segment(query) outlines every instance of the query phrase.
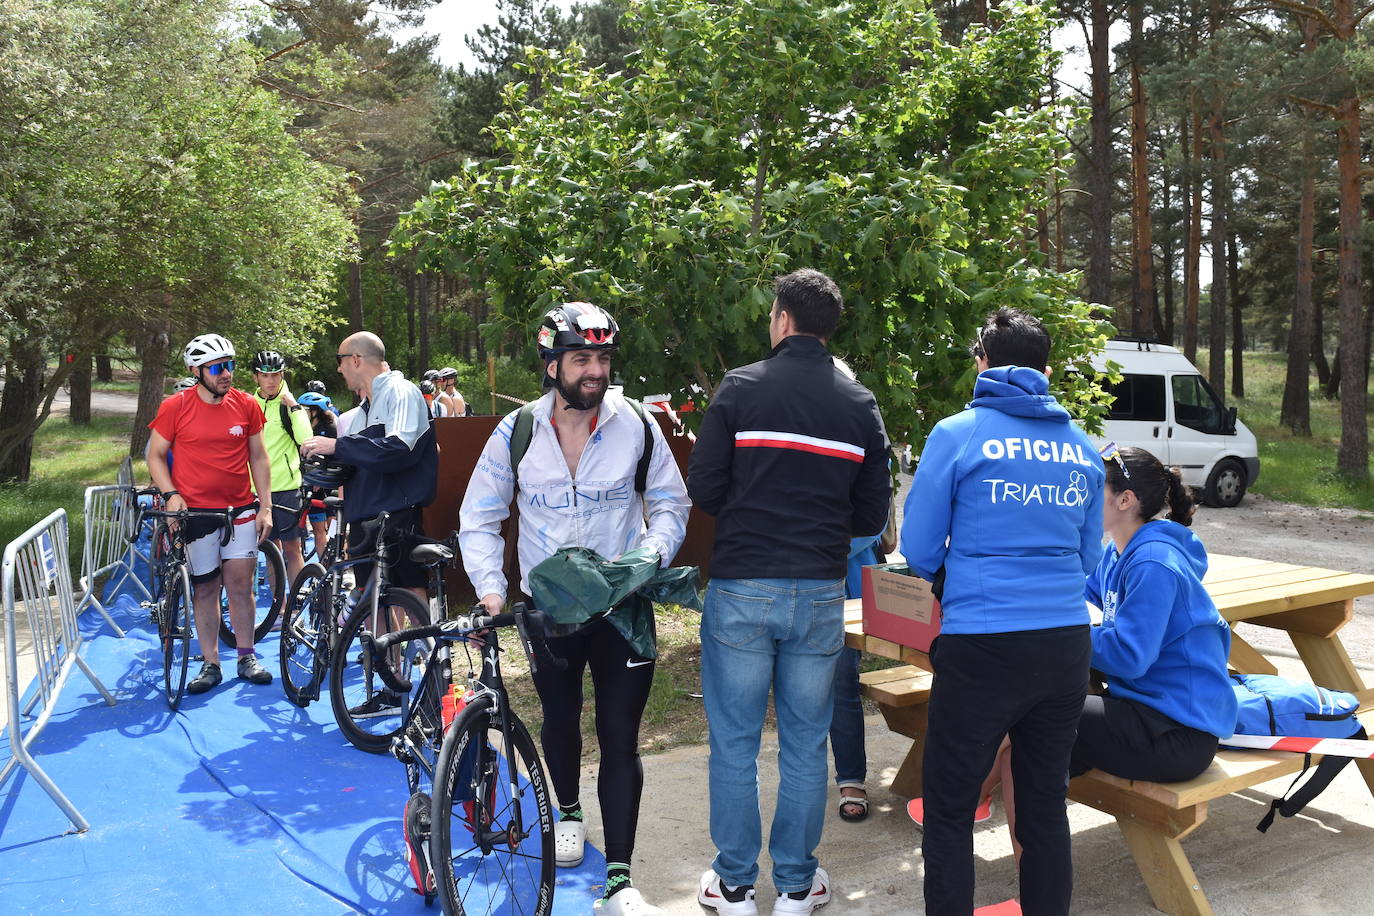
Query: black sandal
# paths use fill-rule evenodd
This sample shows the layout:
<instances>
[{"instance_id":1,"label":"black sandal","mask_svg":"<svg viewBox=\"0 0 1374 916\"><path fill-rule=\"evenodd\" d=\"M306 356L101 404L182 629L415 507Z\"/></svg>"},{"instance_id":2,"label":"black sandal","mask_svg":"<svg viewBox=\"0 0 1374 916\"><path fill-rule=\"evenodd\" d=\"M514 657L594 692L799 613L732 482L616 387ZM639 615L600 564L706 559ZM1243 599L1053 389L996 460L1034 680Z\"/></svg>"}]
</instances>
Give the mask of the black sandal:
<instances>
[{"instance_id":1,"label":"black sandal","mask_svg":"<svg viewBox=\"0 0 1374 916\"><path fill-rule=\"evenodd\" d=\"M847 822L857 822L865 820L869 813L869 800L866 793L866 789L859 789L865 792L863 796L854 796L846 795L841 792L838 803L837 810L841 819ZM846 811L847 806L854 806L858 811Z\"/></svg>"}]
</instances>

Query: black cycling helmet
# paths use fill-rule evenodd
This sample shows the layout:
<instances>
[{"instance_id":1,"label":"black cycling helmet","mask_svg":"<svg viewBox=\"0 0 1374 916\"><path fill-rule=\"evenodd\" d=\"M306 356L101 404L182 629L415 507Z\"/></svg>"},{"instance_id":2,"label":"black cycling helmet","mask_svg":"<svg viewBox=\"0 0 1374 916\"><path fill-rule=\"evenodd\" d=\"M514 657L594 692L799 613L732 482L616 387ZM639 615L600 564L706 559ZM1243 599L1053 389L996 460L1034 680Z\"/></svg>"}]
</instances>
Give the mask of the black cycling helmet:
<instances>
[{"instance_id":1,"label":"black cycling helmet","mask_svg":"<svg viewBox=\"0 0 1374 916\"><path fill-rule=\"evenodd\" d=\"M252 367L253 371L263 373L274 373L283 372L285 368L285 360L280 352L273 350L261 350L254 354Z\"/></svg>"},{"instance_id":2,"label":"black cycling helmet","mask_svg":"<svg viewBox=\"0 0 1374 916\"><path fill-rule=\"evenodd\" d=\"M420 389L423 395L431 395L435 393L436 389L435 383L427 378L420 383Z\"/></svg>"},{"instance_id":3,"label":"black cycling helmet","mask_svg":"<svg viewBox=\"0 0 1374 916\"><path fill-rule=\"evenodd\" d=\"M327 390L325 384L320 380L312 380L306 383L305 390L323 395L327 394Z\"/></svg>"},{"instance_id":4,"label":"black cycling helmet","mask_svg":"<svg viewBox=\"0 0 1374 916\"><path fill-rule=\"evenodd\" d=\"M618 325L612 316L602 308L585 302L570 302L551 309L543 318L537 333L537 344L541 358L547 360L570 350L612 350L617 348Z\"/></svg>"},{"instance_id":5,"label":"black cycling helmet","mask_svg":"<svg viewBox=\"0 0 1374 916\"><path fill-rule=\"evenodd\" d=\"M353 475L356 469L351 465L341 464L321 456L301 460L300 466L304 485L314 488L329 490L336 489L346 483Z\"/></svg>"}]
</instances>

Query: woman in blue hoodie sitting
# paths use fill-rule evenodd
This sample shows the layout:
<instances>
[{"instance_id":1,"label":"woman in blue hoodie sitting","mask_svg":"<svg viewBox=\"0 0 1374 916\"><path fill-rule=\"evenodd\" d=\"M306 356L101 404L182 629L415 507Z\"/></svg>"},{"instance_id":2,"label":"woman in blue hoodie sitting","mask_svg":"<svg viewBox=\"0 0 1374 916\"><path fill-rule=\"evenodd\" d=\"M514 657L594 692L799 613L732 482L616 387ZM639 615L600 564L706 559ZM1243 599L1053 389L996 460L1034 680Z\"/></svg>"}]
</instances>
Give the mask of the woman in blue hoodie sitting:
<instances>
[{"instance_id":1,"label":"woman in blue hoodie sitting","mask_svg":"<svg viewBox=\"0 0 1374 916\"><path fill-rule=\"evenodd\" d=\"M1092 628L1092 667L1106 679L1106 693L1086 698L1071 759L1071 776L1096 768L1123 778L1168 782L1192 779L1211 764L1220 738L1233 734L1237 711L1227 667L1231 633L1201 581L1208 567L1207 553L1198 537L1188 529L1194 509L1192 494L1177 474L1144 449L1125 448L1108 457L1103 523L1111 542L1086 584L1085 597L1103 610L1102 626ZM1167 504L1166 519L1155 518Z\"/></svg>"}]
</instances>

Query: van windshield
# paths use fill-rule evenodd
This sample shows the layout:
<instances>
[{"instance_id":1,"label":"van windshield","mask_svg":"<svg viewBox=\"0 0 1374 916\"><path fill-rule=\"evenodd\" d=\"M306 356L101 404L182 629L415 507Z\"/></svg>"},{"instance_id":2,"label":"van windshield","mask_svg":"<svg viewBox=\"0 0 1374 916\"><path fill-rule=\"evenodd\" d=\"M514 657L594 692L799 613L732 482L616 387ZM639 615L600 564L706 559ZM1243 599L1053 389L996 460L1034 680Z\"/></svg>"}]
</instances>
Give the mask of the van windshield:
<instances>
[{"instance_id":1,"label":"van windshield","mask_svg":"<svg viewBox=\"0 0 1374 916\"><path fill-rule=\"evenodd\" d=\"M1179 424L1207 434L1224 434L1226 424L1225 411L1220 401L1204 378L1199 375L1174 375L1171 380L1176 420Z\"/></svg>"}]
</instances>

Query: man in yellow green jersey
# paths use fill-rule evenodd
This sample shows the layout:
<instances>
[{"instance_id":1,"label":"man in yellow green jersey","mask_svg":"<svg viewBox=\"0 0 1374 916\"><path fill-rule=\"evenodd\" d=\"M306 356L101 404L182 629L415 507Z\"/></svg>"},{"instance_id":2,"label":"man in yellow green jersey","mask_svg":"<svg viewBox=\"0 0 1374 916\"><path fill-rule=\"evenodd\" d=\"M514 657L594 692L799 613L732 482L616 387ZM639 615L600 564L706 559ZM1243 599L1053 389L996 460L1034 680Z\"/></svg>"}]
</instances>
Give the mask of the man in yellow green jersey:
<instances>
[{"instance_id":1,"label":"man in yellow green jersey","mask_svg":"<svg viewBox=\"0 0 1374 916\"><path fill-rule=\"evenodd\" d=\"M263 443L269 458L274 489L270 499L273 509L273 527L271 536L281 550L287 569L288 582L292 581L304 564L300 525L301 495L300 444L313 434L307 413L297 403L284 381L285 360L278 351L262 350L255 353L252 368L257 388L255 398L264 413Z\"/></svg>"}]
</instances>

